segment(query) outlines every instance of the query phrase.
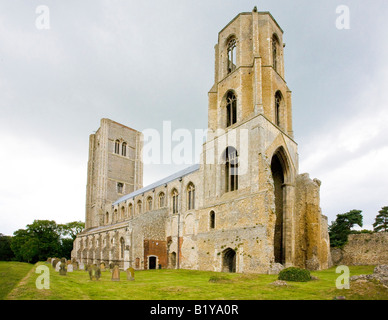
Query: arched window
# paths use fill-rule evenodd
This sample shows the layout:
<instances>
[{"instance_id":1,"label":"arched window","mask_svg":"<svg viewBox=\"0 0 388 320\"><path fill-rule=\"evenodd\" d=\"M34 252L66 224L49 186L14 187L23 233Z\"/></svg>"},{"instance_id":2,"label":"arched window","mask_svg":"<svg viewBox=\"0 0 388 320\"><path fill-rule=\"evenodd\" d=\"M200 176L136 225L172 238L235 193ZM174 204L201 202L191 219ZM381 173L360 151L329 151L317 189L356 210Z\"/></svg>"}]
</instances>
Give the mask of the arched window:
<instances>
[{"instance_id":1,"label":"arched window","mask_svg":"<svg viewBox=\"0 0 388 320\"><path fill-rule=\"evenodd\" d=\"M274 34L272 38L272 54L273 66L274 70L278 72L279 63L278 59L279 51L279 42L278 37Z\"/></svg>"},{"instance_id":2,"label":"arched window","mask_svg":"<svg viewBox=\"0 0 388 320\"><path fill-rule=\"evenodd\" d=\"M128 206L128 217L132 217L133 213L133 206L131 202Z\"/></svg>"},{"instance_id":3,"label":"arched window","mask_svg":"<svg viewBox=\"0 0 388 320\"><path fill-rule=\"evenodd\" d=\"M116 140L115 143L115 153L118 154L119 154L120 145L120 141L118 140Z\"/></svg>"},{"instance_id":4,"label":"arched window","mask_svg":"<svg viewBox=\"0 0 388 320\"><path fill-rule=\"evenodd\" d=\"M210 229L215 229L215 212L213 211L211 211L209 215L209 225Z\"/></svg>"},{"instance_id":5,"label":"arched window","mask_svg":"<svg viewBox=\"0 0 388 320\"><path fill-rule=\"evenodd\" d=\"M188 206L187 204L188 210L192 210L195 209L195 187L193 183L189 183L187 188Z\"/></svg>"},{"instance_id":6,"label":"arched window","mask_svg":"<svg viewBox=\"0 0 388 320\"><path fill-rule=\"evenodd\" d=\"M228 127L236 123L237 121L237 99L235 94L231 91L229 91L226 98L226 102L227 122L226 126Z\"/></svg>"},{"instance_id":7,"label":"arched window","mask_svg":"<svg viewBox=\"0 0 388 320\"><path fill-rule=\"evenodd\" d=\"M159 195L158 200L159 198L159 208L161 208L165 207L165 194L164 192L160 192Z\"/></svg>"},{"instance_id":8,"label":"arched window","mask_svg":"<svg viewBox=\"0 0 388 320\"><path fill-rule=\"evenodd\" d=\"M234 37L230 39L227 45L227 53L228 59L227 70L228 74L232 72L236 69L236 50L237 44L236 37L235 39Z\"/></svg>"},{"instance_id":9,"label":"arched window","mask_svg":"<svg viewBox=\"0 0 388 320\"><path fill-rule=\"evenodd\" d=\"M137 205L137 210L138 214L141 214L142 212L142 204L141 200L138 200Z\"/></svg>"},{"instance_id":10,"label":"arched window","mask_svg":"<svg viewBox=\"0 0 388 320\"><path fill-rule=\"evenodd\" d=\"M116 223L117 219L117 209L115 209L114 212L114 220Z\"/></svg>"},{"instance_id":11,"label":"arched window","mask_svg":"<svg viewBox=\"0 0 388 320\"><path fill-rule=\"evenodd\" d=\"M147 199L147 210L150 211L152 210L152 198L150 195Z\"/></svg>"},{"instance_id":12,"label":"arched window","mask_svg":"<svg viewBox=\"0 0 388 320\"><path fill-rule=\"evenodd\" d=\"M121 259L125 259L124 258L125 242L123 237L121 237L120 242L120 253Z\"/></svg>"},{"instance_id":13,"label":"arched window","mask_svg":"<svg viewBox=\"0 0 388 320\"><path fill-rule=\"evenodd\" d=\"M127 143L125 142L123 142L122 145L122 156L126 156Z\"/></svg>"},{"instance_id":14,"label":"arched window","mask_svg":"<svg viewBox=\"0 0 388 320\"><path fill-rule=\"evenodd\" d=\"M120 220L124 219L125 215L125 208L123 205L121 208L120 216Z\"/></svg>"},{"instance_id":15,"label":"arched window","mask_svg":"<svg viewBox=\"0 0 388 320\"><path fill-rule=\"evenodd\" d=\"M173 214L178 213L178 192L175 188L172 192L172 200Z\"/></svg>"},{"instance_id":16,"label":"arched window","mask_svg":"<svg viewBox=\"0 0 388 320\"><path fill-rule=\"evenodd\" d=\"M108 224L109 222L109 214L110 213L106 212L105 217L105 223Z\"/></svg>"},{"instance_id":17,"label":"arched window","mask_svg":"<svg viewBox=\"0 0 388 320\"><path fill-rule=\"evenodd\" d=\"M278 126L280 126L281 120L281 110L282 96L280 92L281 91L277 91L275 95L275 124Z\"/></svg>"},{"instance_id":18,"label":"arched window","mask_svg":"<svg viewBox=\"0 0 388 320\"><path fill-rule=\"evenodd\" d=\"M234 191L238 189L238 154L236 149L232 147L227 147L225 151L225 172L226 192L229 192Z\"/></svg>"},{"instance_id":19,"label":"arched window","mask_svg":"<svg viewBox=\"0 0 388 320\"><path fill-rule=\"evenodd\" d=\"M123 193L123 187L124 187L123 183L117 183L117 192L119 193Z\"/></svg>"}]
</instances>

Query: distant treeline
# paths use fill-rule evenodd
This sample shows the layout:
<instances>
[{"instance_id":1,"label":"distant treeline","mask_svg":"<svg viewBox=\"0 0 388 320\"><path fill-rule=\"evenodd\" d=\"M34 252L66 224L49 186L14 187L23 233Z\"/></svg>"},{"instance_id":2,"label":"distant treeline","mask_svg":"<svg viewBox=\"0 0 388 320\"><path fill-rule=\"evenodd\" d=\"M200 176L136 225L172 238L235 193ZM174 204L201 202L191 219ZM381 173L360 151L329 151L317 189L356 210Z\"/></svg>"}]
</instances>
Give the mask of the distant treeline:
<instances>
[{"instance_id":1,"label":"distant treeline","mask_svg":"<svg viewBox=\"0 0 388 320\"><path fill-rule=\"evenodd\" d=\"M38 261L44 261L49 257L57 256L70 259L71 253L73 246L73 242L77 234L84 229L84 223L80 222L72 222L65 224L58 224L54 221L46 220L36 220L31 224L27 225L25 229L20 229L14 232L13 236L6 236L0 233L0 261L16 261L34 263Z\"/></svg>"}]
</instances>

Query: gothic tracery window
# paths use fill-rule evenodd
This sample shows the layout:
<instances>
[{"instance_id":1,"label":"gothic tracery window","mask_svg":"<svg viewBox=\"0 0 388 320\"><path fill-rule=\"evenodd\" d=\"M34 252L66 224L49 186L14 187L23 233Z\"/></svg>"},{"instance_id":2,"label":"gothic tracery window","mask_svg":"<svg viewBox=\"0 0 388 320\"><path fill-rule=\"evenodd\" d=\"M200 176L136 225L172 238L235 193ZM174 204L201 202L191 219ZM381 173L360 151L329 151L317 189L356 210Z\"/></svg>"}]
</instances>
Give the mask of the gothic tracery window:
<instances>
[{"instance_id":1,"label":"gothic tracery window","mask_svg":"<svg viewBox=\"0 0 388 320\"><path fill-rule=\"evenodd\" d=\"M152 198L150 195L147 199L147 210L150 211L152 210Z\"/></svg>"},{"instance_id":2,"label":"gothic tracery window","mask_svg":"<svg viewBox=\"0 0 388 320\"><path fill-rule=\"evenodd\" d=\"M232 147L227 147L226 151L225 152L225 178L226 192L229 192L234 191L238 189L238 154L236 149Z\"/></svg>"},{"instance_id":3,"label":"gothic tracery window","mask_svg":"<svg viewBox=\"0 0 388 320\"><path fill-rule=\"evenodd\" d=\"M274 70L278 72L279 60L278 62L279 48L279 41L276 35L273 35L272 40L272 54L273 66Z\"/></svg>"},{"instance_id":4,"label":"gothic tracery window","mask_svg":"<svg viewBox=\"0 0 388 320\"><path fill-rule=\"evenodd\" d=\"M227 46L227 50L228 62L227 69L228 73L229 73L233 72L236 68L236 52L237 42L235 38L231 38L233 39L230 39Z\"/></svg>"},{"instance_id":5,"label":"gothic tracery window","mask_svg":"<svg viewBox=\"0 0 388 320\"><path fill-rule=\"evenodd\" d=\"M237 99L235 95L232 91L229 91L226 98L227 105L226 106L227 118L227 122L226 126L228 127L236 123L237 121Z\"/></svg>"},{"instance_id":6,"label":"gothic tracery window","mask_svg":"<svg viewBox=\"0 0 388 320\"><path fill-rule=\"evenodd\" d=\"M278 126L280 126L281 106L282 100L282 96L280 92L281 91L277 91L275 95L275 124Z\"/></svg>"},{"instance_id":7,"label":"gothic tracery window","mask_svg":"<svg viewBox=\"0 0 388 320\"><path fill-rule=\"evenodd\" d=\"M126 156L126 149L127 145L126 142L123 142L122 145L122 156Z\"/></svg>"},{"instance_id":8,"label":"gothic tracery window","mask_svg":"<svg viewBox=\"0 0 388 320\"><path fill-rule=\"evenodd\" d=\"M172 193L173 214L174 214L178 213L178 192L175 188Z\"/></svg>"},{"instance_id":9,"label":"gothic tracery window","mask_svg":"<svg viewBox=\"0 0 388 320\"><path fill-rule=\"evenodd\" d=\"M161 192L159 195L159 208L163 208L165 205L165 196L164 192Z\"/></svg>"},{"instance_id":10,"label":"gothic tracery window","mask_svg":"<svg viewBox=\"0 0 388 320\"><path fill-rule=\"evenodd\" d=\"M188 204L188 210L196 209L195 208L195 187L193 183L190 183L187 188Z\"/></svg>"}]
</instances>

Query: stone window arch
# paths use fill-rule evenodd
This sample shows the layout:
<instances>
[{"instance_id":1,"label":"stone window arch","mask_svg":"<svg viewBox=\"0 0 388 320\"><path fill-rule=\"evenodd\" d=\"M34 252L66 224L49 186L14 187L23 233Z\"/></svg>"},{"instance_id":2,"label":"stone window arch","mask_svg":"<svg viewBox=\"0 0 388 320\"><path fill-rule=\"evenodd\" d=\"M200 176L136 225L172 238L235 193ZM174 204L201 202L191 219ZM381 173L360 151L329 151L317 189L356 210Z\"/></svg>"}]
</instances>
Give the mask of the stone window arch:
<instances>
[{"instance_id":1,"label":"stone window arch","mask_svg":"<svg viewBox=\"0 0 388 320\"><path fill-rule=\"evenodd\" d=\"M125 242L125 241L123 237L121 237L120 242L120 258L123 259L124 259Z\"/></svg>"},{"instance_id":2,"label":"stone window arch","mask_svg":"<svg viewBox=\"0 0 388 320\"><path fill-rule=\"evenodd\" d=\"M115 147L114 151L115 149L115 154L119 154L120 152L120 142L121 141L117 140L115 142Z\"/></svg>"},{"instance_id":3,"label":"stone window arch","mask_svg":"<svg viewBox=\"0 0 388 320\"><path fill-rule=\"evenodd\" d=\"M128 217L132 217L133 213L133 207L132 203L129 203L128 208Z\"/></svg>"},{"instance_id":4,"label":"stone window arch","mask_svg":"<svg viewBox=\"0 0 388 320\"><path fill-rule=\"evenodd\" d=\"M273 67L276 72L279 72L280 61L279 57L280 51L280 42L278 36L275 34L273 34L272 39L272 63Z\"/></svg>"},{"instance_id":5,"label":"stone window arch","mask_svg":"<svg viewBox=\"0 0 388 320\"><path fill-rule=\"evenodd\" d=\"M215 212L213 211L212 210L209 214L209 228L211 229L215 229Z\"/></svg>"},{"instance_id":6,"label":"stone window arch","mask_svg":"<svg viewBox=\"0 0 388 320\"><path fill-rule=\"evenodd\" d=\"M106 212L105 217L105 223L108 224L109 222L109 212Z\"/></svg>"},{"instance_id":7,"label":"stone window arch","mask_svg":"<svg viewBox=\"0 0 388 320\"><path fill-rule=\"evenodd\" d=\"M278 90L275 94L274 113L275 113L274 118L275 116L275 124L279 127L281 127L282 121L283 109L284 101L282 93Z\"/></svg>"},{"instance_id":8,"label":"stone window arch","mask_svg":"<svg viewBox=\"0 0 388 320\"><path fill-rule=\"evenodd\" d=\"M153 200L151 196L150 195L147 199L147 211L151 211L153 206L152 205Z\"/></svg>"},{"instance_id":9,"label":"stone window arch","mask_svg":"<svg viewBox=\"0 0 388 320\"><path fill-rule=\"evenodd\" d=\"M119 219L121 220L125 218L125 208L126 207L122 206L120 211L120 215Z\"/></svg>"},{"instance_id":10,"label":"stone window arch","mask_svg":"<svg viewBox=\"0 0 388 320\"><path fill-rule=\"evenodd\" d=\"M158 196L158 204L159 208L161 208L165 207L165 194L164 192L160 192Z\"/></svg>"},{"instance_id":11,"label":"stone window arch","mask_svg":"<svg viewBox=\"0 0 388 320\"><path fill-rule=\"evenodd\" d=\"M238 152L234 147L228 146L225 150L223 155L225 164L225 168L224 172L225 176L225 192L229 192L238 190Z\"/></svg>"},{"instance_id":12,"label":"stone window arch","mask_svg":"<svg viewBox=\"0 0 388 320\"><path fill-rule=\"evenodd\" d=\"M137 213L140 214L142 213L142 202L143 201L139 200L137 202Z\"/></svg>"},{"instance_id":13,"label":"stone window arch","mask_svg":"<svg viewBox=\"0 0 388 320\"><path fill-rule=\"evenodd\" d=\"M172 191L172 204L173 214L179 213L178 212L178 206L179 194L177 190L177 189L174 188Z\"/></svg>"},{"instance_id":14,"label":"stone window arch","mask_svg":"<svg viewBox=\"0 0 388 320\"><path fill-rule=\"evenodd\" d=\"M188 210L192 210L195 209L195 185L191 182L190 182L187 187L187 208Z\"/></svg>"},{"instance_id":15,"label":"stone window arch","mask_svg":"<svg viewBox=\"0 0 388 320\"><path fill-rule=\"evenodd\" d=\"M122 151L121 155L124 156L126 156L127 147L127 143L125 142L123 142L122 145Z\"/></svg>"},{"instance_id":16,"label":"stone window arch","mask_svg":"<svg viewBox=\"0 0 388 320\"><path fill-rule=\"evenodd\" d=\"M237 39L233 36L231 37L230 37L227 43L227 72L228 74L232 72L236 69L237 61Z\"/></svg>"},{"instance_id":17,"label":"stone window arch","mask_svg":"<svg viewBox=\"0 0 388 320\"><path fill-rule=\"evenodd\" d=\"M226 96L226 127L227 127L231 126L237 122L237 98L234 92L233 91L229 91Z\"/></svg>"}]
</instances>

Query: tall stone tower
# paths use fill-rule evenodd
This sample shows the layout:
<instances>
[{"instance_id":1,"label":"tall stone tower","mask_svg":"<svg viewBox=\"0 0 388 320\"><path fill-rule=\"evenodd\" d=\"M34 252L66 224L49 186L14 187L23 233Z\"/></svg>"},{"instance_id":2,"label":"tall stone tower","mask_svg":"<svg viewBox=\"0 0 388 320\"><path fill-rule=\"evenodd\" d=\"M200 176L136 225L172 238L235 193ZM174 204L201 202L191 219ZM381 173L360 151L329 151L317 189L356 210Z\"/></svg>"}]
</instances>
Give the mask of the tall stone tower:
<instances>
[{"instance_id":1,"label":"tall stone tower","mask_svg":"<svg viewBox=\"0 0 388 320\"><path fill-rule=\"evenodd\" d=\"M309 267L313 270L328 267L329 245L327 229L327 218L321 214L319 195L320 181L310 179L307 174L299 175L298 147L293 134L291 92L285 80L283 31L269 12L257 12L256 8L251 12L240 13L218 33L218 42L215 46L215 82L209 93L208 118L209 133L202 152L203 188L203 204L204 210L199 229L209 238L208 217L210 211L218 217L218 228L224 231L219 238L215 237L216 246L230 247L228 252L222 252L226 266L235 265L241 271L250 269L261 272L269 270L276 265ZM232 241L224 236L230 232L242 239L240 248L236 250ZM256 261L249 265L246 256L255 257ZM211 230L211 235L215 236L215 232ZM201 251L209 251L209 247Z\"/></svg>"},{"instance_id":2,"label":"tall stone tower","mask_svg":"<svg viewBox=\"0 0 388 320\"><path fill-rule=\"evenodd\" d=\"M142 134L135 130L108 119L101 119L100 127L95 134L91 134L89 138L89 153L87 183L86 202L86 223L85 228L88 229L102 225L104 222L106 207L125 194L130 193L142 187L143 181L143 171L141 149L142 151Z\"/></svg>"}]
</instances>

